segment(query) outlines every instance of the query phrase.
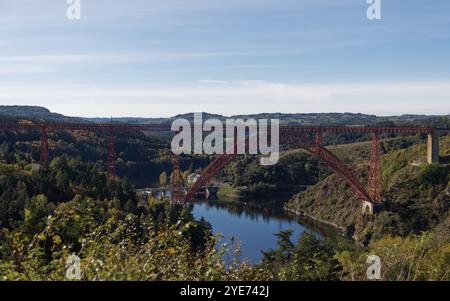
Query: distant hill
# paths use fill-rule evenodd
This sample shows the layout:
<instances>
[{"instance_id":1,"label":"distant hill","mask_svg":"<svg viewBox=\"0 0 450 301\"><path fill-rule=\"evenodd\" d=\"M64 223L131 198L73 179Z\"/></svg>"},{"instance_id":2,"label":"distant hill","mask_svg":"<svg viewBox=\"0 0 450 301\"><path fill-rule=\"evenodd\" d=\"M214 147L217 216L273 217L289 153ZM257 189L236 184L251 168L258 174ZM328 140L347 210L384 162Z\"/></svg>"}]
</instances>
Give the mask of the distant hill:
<instances>
[{"instance_id":1,"label":"distant hill","mask_svg":"<svg viewBox=\"0 0 450 301\"><path fill-rule=\"evenodd\" d=\"M41 120L63 122L82 122L84 119L73 117L68 117L61 114L50 112L47 108L38 106L12 106L0 105L0 119L2 115L3 116L9 117L26 118L34 120Z\"/></svg>"},{"instance_id":2,"label":"distant hill","mask_svg":"<svg viewBox=\"0 0 450 301\"><path fill-rule=\"evenodd\" d=\"M223 116L225 115L214 114L203 112L203 119L215 118L221 120L229 118L238 119L236 118L275 119L279 119L281 124L298 125L372 125L376 124L395 125L428 126L441 127L450 128L450 115L435 116L421 115L380 116L357 113L350 113L346 112L342 113L262 113L245 115ZM170 124L174 119L183 118L192 121L194 117L194 113L189 113L181 114L168 118L149 118L131 117L97 118L71 117L49 111L47 108L36 106L6 106L4 105L0 107L0 116L6 117L25 118L36 120L42 120L60 122L84 122L107 123L111 122L118 123L143 124L155 123L160 124Z\"/></svg>"},{"instance_id":3,"label":"distant hill","mask_svg":"<svg viewBox=\"0 0 450 301\"><path fill-rule=\"evenodd\" d=\"M186 113L184 114L179 114L175 116L168 118L151 118L129 117L123 117L113 118L113 122L127 123L136 124L147 124L151 123L164 124L170 124L173 120L178 119L186 119L193 122L194 117L194 113ZM203 116L202 117L204 120L207 119L215 118L220 120L224 120L231 117L216 114L212 114L203 112ZM99 123L111 122L111 118L85 118L86 120Z\"/></svg>"},{"instance_id":4,"label":"distant hill","mask_svg":"<svg viewBox=\"0 0 450 301\"><path fill-rule=\"evenodd\" d=\"M125 117L105 118L101 117L87 118L83 118L85 117L81 118L86 121L97 123L111 123L109 122L117 123L138 124L162 124L167 123L171 120L168 118L149 118L129 117Z\"/></svg>"},{"instance_id":5,"label":"distant hill","mask_svg":"<svg viewBox=\"0 0 450 301\"><path fill-rule=\"evenodd\" d=\"M384 116L380 117L375 115L371 115L359 113L297 113L293 114L285 113L264 113L244 115L236 115L228 116L203 112L202 115L203 120L214 118L225 121L227 118L236 119L240 118L245 119L249 118L260 119L279 119L282 125L376 125L374 124L392 126L424 126L441 127L446 128L450 127L450 115L435 116L425 115L414 115ZM174 119L186 119L192 122L194 118L194 113L186 113L167 118L145 118L127 117L113 118L113 122L137 124L146 124L150 123L167 124L171 123ZM86 120L99 123L112 122L110 118L83 118Z\"/></svg>"}]
</instances>

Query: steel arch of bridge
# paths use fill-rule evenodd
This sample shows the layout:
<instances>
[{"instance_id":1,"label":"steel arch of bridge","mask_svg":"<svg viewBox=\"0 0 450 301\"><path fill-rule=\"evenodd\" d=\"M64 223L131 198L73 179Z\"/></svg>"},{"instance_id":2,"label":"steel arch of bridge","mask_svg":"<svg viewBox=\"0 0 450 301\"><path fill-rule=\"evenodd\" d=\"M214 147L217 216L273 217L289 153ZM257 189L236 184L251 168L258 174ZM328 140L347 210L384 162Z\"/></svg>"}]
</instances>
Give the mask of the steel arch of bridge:
<instances>
[{"instance_id":1,"label":"steel arch of bridge","mask_svg":"<svg viewBox=\"0 0 450 301\"><path fill-rule=\"evenodd\" d=\"M382 202L381 181L381 176L376 177L378 181L369 181L369 191L375 190L380 194L371 196L364 187L349 167L331 152L322 145L322 131L317 131L314 138L310 138L307 131L296 132L292 129L285 129L281 136L281 144L289 144L305 150L322 161L345 180L359 197L362 200L371 203ZM228 152L220 155L207 166L198 179L191 187L183 199L183 203L192 201L198 191L210 182L213 177L229 164L237 158L236 143L235 138L234 152ZM372 156L371 160L380 160L379 153L379 146L378 135L373 135L372 138L376 138L375 142L372 142ZM371 174L380 172L380 170L373 171L373 166L378 166L380 165L371 163Z\"/></svg>"},{"instance_id":2,"label":"steel arch of bridge","mask_svg":"<svg viewBox=\"0 0 450 301\"><path fill-rule=\"evenodd\" d=\"M378 135L384 133L400 134L404 135L425 134L432 135L440 131L448 131L448 129L438 129L427 127L415 127L351 126L281 126L280 131L280 137L284 142L306 150L320 159L346 180L361 199L367 203L382 202L382 197L380 167L380 156ZM115 177L115 137L113 133L132 130L151 132L171 132L171 126L167 124L142 124L106 123L97 124L93 123L40 123L4 122L0 119L0 130L31 130L40 132L40 160L43 170L47 168L49 160L48 131L70 130L100 131L109 133L108 154L108 177ZM322 133L336 134L351 133L372 134L372 153L370 161L370 169L368 190L366 190L356 177L351 169L322 145ZM219 156L205 169L200 178L192 187L181 201L186 202L192 200L198 190L209 182L214 175L235 159L237 155L225 154ZM178 166L175 159L174 166Z\"/></svg>"}]
</instances>

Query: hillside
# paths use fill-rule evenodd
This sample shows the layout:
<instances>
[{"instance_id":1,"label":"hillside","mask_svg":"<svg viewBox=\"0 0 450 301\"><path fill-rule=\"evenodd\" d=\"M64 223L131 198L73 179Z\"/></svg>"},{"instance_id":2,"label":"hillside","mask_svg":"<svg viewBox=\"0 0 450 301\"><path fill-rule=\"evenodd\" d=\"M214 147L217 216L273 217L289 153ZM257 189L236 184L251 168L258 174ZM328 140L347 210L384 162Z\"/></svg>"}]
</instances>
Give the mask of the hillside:
<instances>
[{"instance_id":1,"label":"hillside","mask_svg":"<svg viewBox=\"0 0 450 301\"><path fill-rule=\"evenodd\" d=\"M300 186L312 186L297 195L285 205L288 210L294 211L345 227L349 233L356 233L356 237L361 240L386 233L405 235L410 232L416 232L429 229L437 225L448 207L447 183L443 180L448 174L447 165L437 166L426 166L425 161L425 146L423 138L418 137L391 138L384 136L382 145L384 153L382 167L387 210L379 214L375 222L369 222L367 227L363 227L360 215L360 203L346 184L323 164L303 151L291 150L283 152L278 165L265 167L261 166L251 157L241 157L228 167L222 174L222 178L237 187L241 187L240 193L244 195L255 195L284 191L288 193L298 193ZM161 151L169 146L167 141L136 132L118 134L116 147L117 157L116 165L118 174L127 177L138 186L147 186L158 180L159 173L163 170L171 172L170 158L161 155ZM49 139L50 155L54 158L64 155L86 162L97 162L104 166L107 156L107 137L103 134L77 131L50 133ZM384 121L388 119L416 125L433 125L448 126L449 116L434 117L410 115L395 117L378 117L370 115L345 113L339 114L285 114L275 113L250 115L256 118L281 118L287 123L298 122L306 123L319 120L329 123L352 123ZM370 146L365 135L342 135L334 137L324 137L329 149L349 165L354 166L363 183L367 183ZM9 132L0 132L0 161L10 164L37 162L39 157L39 133ZM72 119L40 107L14 106L0 106L0 113L16 116L30 116L29 120L43 119L67 121ZM182 161L182 169L203 167L208 163L208 158L194 158L192 166L185 157ZM441 138L441 153L444 162L449 163L448 153L450 148L449 137ZM173 117L192 119L194 114L190 113ZM220 118L224 116L205 113L204 118ZM433 173L444 182L434 182ZM141 118L133 121L141 123L149 119ZM170 119L151 119L166 122ZM355 142L350 144L334 145L347 142ZM125 117L123 121L132 122Z\"/></svg>"},{"instance_id":2,"label":"hillside","mask_svg":"<svg viewBox=\"0 0 450 301\"><path fill-rule=\"evenodd\" d=\"M448 184L450 169L449 161L450 155L450 136L442 137L440 142L442 163L430 165L426 163L426 143L415 143L414 138L401 138L389 139L382 142L384 153L382 157L382 167L383 187L386 200L386 209L372 217L362 217L360 201L347 184L337 174L332 174L306 190L294 196L285 206L287 210L313 217L313 218L335 224L346 229L347 233L354 236L358 241L367 241L372 238L378 238L385 234L404 235L448 227L448 218L450 206L450 192ZM329 149L345 162L351 163L362 183L367 183L367 177L369 166L370 147L368 142L329 147Z\"/></svg>"},{"instance_id":3,"label":"hillside","mask_svg":"<svg viewBox=\"0 0 450 301\"><path fill-rule=\"evenodd\" d=\"M236 119L240 118L271 119L279 119L281 124L300 125L363 125L380 124L449 127L449 121L450 115L435 116L419 115L380 116L357 113L266 113L227 116L203 112L203 119L216 118L222 120L229 118ZM14 106L0 105L0 117L14 117L65 122L93 122L97 123L114 122L138 124L157 123L163 123L167 124L178 118L183 118L192 121L195 113L179 114L169 118L161 118L129 117L117 116L112 119L104 117L93 118L81 117L71 117L56 113L51 112L47 108L36 106Z\"/></svg>"},{"instance_id":4,"label":"hillside","mask_svg":"<svg viewBox=\"0 0 450 301\"><path fill-rule=\"evenodd\" d=\"M367 248L347 241L322 239L308 233L292 238L289 230L276 233L278 242L274 249L264 250L264 260L259 264L237 263L238 249L230 249L230 256L236 263L231 267L224 265L222 249L216 247L210 224L205 219L196 220L192 213L192 206L175 206L166 200L146 199L135 193L132 183L127 178L142 178L146 185L163 170L171 171L170 157L163 153L169 144L159 139L137 131L117 134L117 172L124 177L110 179L106 177L106 165L108 137L101 133L80 131L48 133L51 161L48 172L34 171L29 164L39 160L39 132L1 131L0 138L0 278L4 280L64 280L67 256L75 253L81 258L84 271L82 280L366 280L366 264L368 254L379 254L383 260L383 280L448 280L450 275L449 252L450 225L448 181L449 165L424 165L425 155L424 137L388 138L383 139L383 173L388 201L387 210L369 218L363 218L360 213L360 204L346 184L328 170L324 164L302 150L287 150L282 153L279 164L262 168L252 156L242 156L227 168L223 175L238 186L247 185L247 193L275 191L302 184L313 185L289 202L285 207L292 210L300 210L317 218L342 225L360 241L370 241ZM329 145L329 149L357 169L360 177L366 181L370 143L362 141L344 145ZM209 156L182 157L182 170L208 165ZM443 161L448 163L450 156L450 140L447 136L441 142ZM346 141L351 139L362 140L366 137L340 137ZM427 229L427 234L405 235ZM408 273L413 266L414 274Z\"/></svg>"},{"instance_id":5,"label":"hillside","mask_svg":"<svg viewBox=\"0 0 450 301\"><path fill-rule=\"evenodd\" d=\"M71 117L65 116L61 114L51 112L51 111L46 108L38 106L12 106L0 105L0 120L2 117L7 117L26 118L30 119L43 121L44 120L58 122L83 122L83 119L75 117Z\"/></svg>"}]
</instances>

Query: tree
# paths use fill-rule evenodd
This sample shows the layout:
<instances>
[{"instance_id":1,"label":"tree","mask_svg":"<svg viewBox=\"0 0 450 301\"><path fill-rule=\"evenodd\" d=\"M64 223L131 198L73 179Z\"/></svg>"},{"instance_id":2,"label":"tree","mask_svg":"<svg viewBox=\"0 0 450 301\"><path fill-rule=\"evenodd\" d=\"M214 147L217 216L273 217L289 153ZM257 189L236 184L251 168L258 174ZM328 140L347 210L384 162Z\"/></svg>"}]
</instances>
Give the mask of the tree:
<instances>
[{"instance_id":1,"label":"tree","mask_svg":"<svg viewBox=\"0 0 450 301\"><path fill-rule=\"evenodd\" d=\"M51 213L54 208L53 204L48 202L46 195L37 195L31 199L29 204L26 206L24 214L24 221L23 225L24 231L30 235L42 231L45 227L46 222L47 218Z\"/></svg>"},{"instance_id":2,"label":"tree","mask_svg":"<svg viewBox=\"0 0 450 301\"><path fill-rule=\"evenodd\" d=\"M423 167L421 175L421 179L424 184L429 185L434 185L447 184L447 183L449 179L450 167L446 165L436 164L428 164Z\"/></svg>"},{"instance_id":3,"label":"tree","mask_svg":"<svg viewBox=\"0 0 450 301\"><path fill-rule=\"evenodd\" d=\"M282 231L276 235L278 238L278 249L267 252L263 252L264 255L263 264L275 274L273 275L281 280L299 280L304 281L327 280L337 280L337 271L338 261L334 258L335 252L330 242L315 237L312 233L305 232L300 236L296 246L291 242L290 237L293 233L291 229L286 231Z\"/></svg>"},{"instance_id":4,"label":"tree","mask_svg":"<svg viewBox=\"0 0 450 301\"><path fill-rule=\"evenodd\" d=\"M130 198L125 204L124 209L126 212L131 213L136 213L137 207L135 203L136 202L133 202Z\"/></svg>"}]
</instances>

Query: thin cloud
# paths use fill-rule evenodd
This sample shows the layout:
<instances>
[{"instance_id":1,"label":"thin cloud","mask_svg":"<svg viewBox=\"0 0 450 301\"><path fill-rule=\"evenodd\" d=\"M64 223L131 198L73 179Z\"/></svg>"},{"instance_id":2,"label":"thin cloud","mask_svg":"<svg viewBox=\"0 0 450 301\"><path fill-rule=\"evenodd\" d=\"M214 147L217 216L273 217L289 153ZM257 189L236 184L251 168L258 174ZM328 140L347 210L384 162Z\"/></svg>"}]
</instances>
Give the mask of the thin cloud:
<instances>
[{"instance_id":1,"label":"thin cloud","mask_svg":"<svg viewBox=\"0 0 450 301\"><path fill-rule=\"evenodd\" d=\"M190 111L208 111L227 114L252 113L259 111L309 112L316 111L356 111L387 114L402 113L436 113L449 111L449 72L445 67L449 62L449 20L445 13L450 7L448 0L436 0L433 6L414 1L406 6L390 1L383 2L383 21L369 22L365 15L367 7L365 1L269 0L184 0L82 1L82 20L68 21L65 15L67 2L58 0L0 0L0 102L12 104L32 103L45 106L69 115L130 115L163 116Z\"/></svg>"},{"instance_id":2,"label":"thin cloud","mask_svg":"<svg viewBox=\"0 0 450 301\"><path fill-rule=\"evenodd\" d=\"M287 113L345 111L386 115L410 113L423 114L446 114L450 112L450 105L445 101L450 92L450 82L441 81L429 82L408 82L318 85L298 85L252 80L235 80L213 85L207 81L196 85L164 88L126 87L69 86L63 87L56 86L50 87L39 86L29 87L25 90L20 87L0 87L0 96L2 103L32 103L48 106L56 111L70 115L105 116L146 116L150 117L169 116L182 112L188 112L197 110L230 115L260 112L282 111ZM71 111L66 110L71 107Z\"/></svg>"}]
</instances>

